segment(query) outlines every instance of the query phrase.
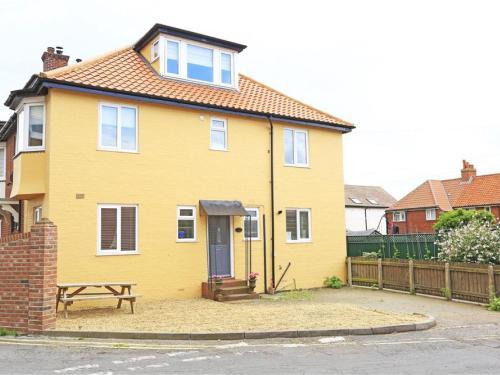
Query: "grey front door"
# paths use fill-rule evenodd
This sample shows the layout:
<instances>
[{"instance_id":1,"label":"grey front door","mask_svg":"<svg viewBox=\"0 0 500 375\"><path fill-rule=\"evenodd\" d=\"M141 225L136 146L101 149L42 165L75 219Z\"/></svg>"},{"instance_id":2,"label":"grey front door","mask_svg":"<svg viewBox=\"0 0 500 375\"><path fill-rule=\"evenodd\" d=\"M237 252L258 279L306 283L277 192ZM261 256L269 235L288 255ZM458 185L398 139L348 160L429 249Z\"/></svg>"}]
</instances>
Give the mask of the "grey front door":
<instances>
[{"instance_id":1,"label":"grey front door","mask_svg":"<svg viewBox=\"0 0 500 375\"><path fill-rule=\"evenodd\" d=\"M209 273L210 277L219 276L231 276L231 249L230 220L230 216L208 216L208 232L209 254Z\"/></svg>"}]
</instances>

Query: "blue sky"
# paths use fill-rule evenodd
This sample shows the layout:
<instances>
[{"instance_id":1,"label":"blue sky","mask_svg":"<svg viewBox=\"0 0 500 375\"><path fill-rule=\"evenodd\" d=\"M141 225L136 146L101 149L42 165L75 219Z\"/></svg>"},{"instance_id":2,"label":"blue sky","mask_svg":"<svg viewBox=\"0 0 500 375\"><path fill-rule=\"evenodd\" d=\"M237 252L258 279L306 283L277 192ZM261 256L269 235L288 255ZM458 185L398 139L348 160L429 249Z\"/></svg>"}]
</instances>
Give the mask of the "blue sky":
<instances>
[{"instance_id":1,"label":"blue sky","mask_svg":"<svg viewBox=\"0 0 500 375\"><path fill-rule=\"evenodd\" d=\"M243 2L231 1L83 1L4 1L0 2L1 24L0 94L5 100L10 90L21 88L32 74L41 70L41 55L47 46L61 45L72 58L86 59L135 42L156 22L200 32L249 45L240 57L240 71L291 96L356 124L357 129L344 137L344 167L346 183L381 185L398 199L425 180L458 177L462 158L471 161L481 174L500 172L500 117L499 112L500 54L498 46L500 5L493 1L262 1ZM4 106L0 111L0 119L7 119L10 111Z\"/></svg>"}]
</instances>

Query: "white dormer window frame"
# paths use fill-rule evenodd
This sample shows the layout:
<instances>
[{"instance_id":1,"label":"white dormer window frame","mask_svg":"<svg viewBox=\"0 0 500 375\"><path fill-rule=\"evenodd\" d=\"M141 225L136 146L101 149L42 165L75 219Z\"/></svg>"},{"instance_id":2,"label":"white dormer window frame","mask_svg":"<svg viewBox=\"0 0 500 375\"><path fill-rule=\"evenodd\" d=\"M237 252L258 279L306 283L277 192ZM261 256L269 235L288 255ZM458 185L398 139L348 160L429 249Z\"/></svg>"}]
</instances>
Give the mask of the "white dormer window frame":
<instances>
[{"instance_id":1,"label":"white dormer window frame","mask_svg":"<svg viewBox=\"0 0 500 375\"><path fill-rule=\"evenodd\" d=\"M160 58L160 41L159 39L152 43L151 48L151 62L153 62Z\"/></svg>"},{"instance_id":2,"label":"white dormer window frame","mask_svg":"<svg viewBox=\"0 0 500 375\"><path fill-rule=\"evenodd\" d=\"M165 35L159 37L160 63L160 74L164 76L202 84L229 88L238 89L237 56L237 52L227 49L207 44L194 41L175 38ZM189 78L187 66L188 62L188 45L208 49L212 51L212 59L213 81L207 81L199 79ZM168 48L168 42L178 43L178 73L172 73L167 71ZM230 66L231 72L230 79L230 83L222 83L222 59L224 54L230 56Z\"/></svg>"},{"instance_id":3,"label":"white dormer window frame","mask_svg":"<svg viewBox=\"0 0 500 375\"><path fill-rule=\"evenodd\" d=\"M21 152L28 152L45 151L46 114L45 101L43 97L24 98L23 100L16 109L17 120L16 148L15 153L16 155ZM30 125L41 125L41 145L36 145L34 146L29 144L30 136ZM30 113L34 107L41 107L42 109L41 124L30 124Z\"/></svg>"}]
</instances>

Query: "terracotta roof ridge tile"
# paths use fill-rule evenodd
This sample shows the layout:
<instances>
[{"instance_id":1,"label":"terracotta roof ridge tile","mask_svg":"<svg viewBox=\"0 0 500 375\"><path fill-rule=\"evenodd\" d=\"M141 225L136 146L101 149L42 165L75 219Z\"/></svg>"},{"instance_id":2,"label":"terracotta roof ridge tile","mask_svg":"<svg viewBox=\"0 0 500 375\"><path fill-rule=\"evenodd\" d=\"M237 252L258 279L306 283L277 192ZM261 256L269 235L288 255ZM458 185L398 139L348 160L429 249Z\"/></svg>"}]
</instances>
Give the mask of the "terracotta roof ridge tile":
<instances>
[{"instance_id":1,"label":"terracotta roof ridge tile","mask_svg":"<svg viewBox=\"0 0 500 375\"><path fill-rule=\"evenodd\" d=\"M58 75L72 72L72 71L85 68L88 68L110 58L117 56L122 53L133 48L131 45L127 45L127 46L107 52L84 61L48 71L46 72L40 72L39 75L46 78L57 78Z\"/></svg>"},{"instance_id":2,"label":"terracotta roof ridge tile","mask_svg":"<svg viewBox=\"0 0 500 375\"><path fill-rule=\"evenodd\" d=\"M286 97L291 100L312 110L334 119L341 125L354 126L354 124L347 121L343 120L324 111L316 108L306 103L292 97L274 88L267 85L248 76L241 73L239 73L240 76L251 81L268 89L269 90Z\"/></svg>"},{"instance_id":3,"label":"terracotta roof ridge tile","mask_svg":"<svg viewBox=\"0 0 500 375\"><path fill-rule=\"evenodd\" d=\"M425 181L429 183L429 187L433 198L433 200L437 207L438 206L440 205L438 204L434 190L433 183L439 181L437 180L426 180L428 181Z\"/></svg>"}]
</instances>

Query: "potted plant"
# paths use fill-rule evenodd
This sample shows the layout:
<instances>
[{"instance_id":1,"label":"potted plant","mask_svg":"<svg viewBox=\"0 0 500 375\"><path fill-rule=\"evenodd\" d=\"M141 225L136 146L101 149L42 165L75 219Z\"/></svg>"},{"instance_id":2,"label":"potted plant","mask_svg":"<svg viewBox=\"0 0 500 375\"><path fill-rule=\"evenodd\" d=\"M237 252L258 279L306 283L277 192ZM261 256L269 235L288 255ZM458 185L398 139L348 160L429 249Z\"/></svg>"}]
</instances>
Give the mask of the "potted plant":
<instances>
[{"instance_id":1,"label":"potted plant","mask_svg":"<svg viewBox=\"0 0 500 375\"><path fill-rule=\"evenodd\" d=\"M250 289L251 293L255 289L257 280L257 278L259 275L259 273L255 272L250 272L248 281L248 285Z\"/></svg>"}]
</instances>

